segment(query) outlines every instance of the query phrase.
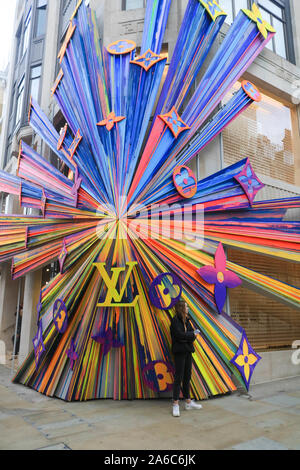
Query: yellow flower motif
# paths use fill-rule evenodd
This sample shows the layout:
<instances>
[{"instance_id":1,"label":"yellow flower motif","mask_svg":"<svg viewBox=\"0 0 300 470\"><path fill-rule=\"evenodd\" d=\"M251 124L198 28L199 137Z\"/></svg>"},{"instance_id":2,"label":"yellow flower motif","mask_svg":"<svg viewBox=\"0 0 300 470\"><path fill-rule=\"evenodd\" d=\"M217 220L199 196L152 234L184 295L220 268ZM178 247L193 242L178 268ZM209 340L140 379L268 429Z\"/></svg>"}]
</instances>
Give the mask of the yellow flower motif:
<instances>
[{"instance_id":1,"label":"yellow flower motif","mask_svg":"<svg viewBox=\"0 0 300 470\"><path fill-rule=\"evenodd\" d=\"M244 339L243 346L243 354L237 357L235 361L240 367L244 367L244 374L247 382L248 382L250 374L250 365L251 365L255 364L258 360L258 358L254 355L250 353L249 355L249 351L248 346L246 339Z\"/></svg>"},{"instance_id":2,"label":"yellow flower motif","mask_svg":"<svg viewBox=\"0 0 300 470\"><path fill-rule=\"evenodd\" d=\"M214 22L218 16L227 16L227 14L223 11L219 5L216 0L205 1L203 0L199 0L199 1L206 10L211 17Z\"/></svg>"},{"instance_id":3,"label":"yellow flower motif","mask_svg":"<svg viewBox=\"0 0 300 470\"><path fill-rule=\"evenodd\" d=\"M259 9L256 4L253 4L252 9L252 11L245 9L242 10L249 18L257 24L259 30L265 39L267 39L268 35L268 31L272 33L276 33L276 30L268 23L264 20L262 18L261 13Z\"/></svg>"}]
</instances>

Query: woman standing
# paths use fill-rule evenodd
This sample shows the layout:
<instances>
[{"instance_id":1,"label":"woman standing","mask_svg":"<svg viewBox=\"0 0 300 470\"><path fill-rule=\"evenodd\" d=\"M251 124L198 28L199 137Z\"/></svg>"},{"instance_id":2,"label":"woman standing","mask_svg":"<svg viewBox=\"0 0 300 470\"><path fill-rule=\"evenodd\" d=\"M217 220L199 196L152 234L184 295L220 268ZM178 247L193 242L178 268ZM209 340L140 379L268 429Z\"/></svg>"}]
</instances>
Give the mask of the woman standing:
<instances>
[{"instance_id":1,"label":"woman standing","mask_svg":"<svg viewBox=\"0 0 300 470\"><path fill-rule=\"evenodd\" d=\"M178 417L180 416L179 402L179 397L181 385L182 383L182 390L185 401L185 410L200 409L203 407L190 399L190 386L192 362L192 354L195 350L193 344L196 338L196 335L201 332L198 330L194 330L189 320L188 313L188 306L186 302L181 299L175 306L176 315L172 319L170 328L172 341L172 351L174 356L175 372L175 378L173 388L173 416Z\"/></svg>"}]
</instances>

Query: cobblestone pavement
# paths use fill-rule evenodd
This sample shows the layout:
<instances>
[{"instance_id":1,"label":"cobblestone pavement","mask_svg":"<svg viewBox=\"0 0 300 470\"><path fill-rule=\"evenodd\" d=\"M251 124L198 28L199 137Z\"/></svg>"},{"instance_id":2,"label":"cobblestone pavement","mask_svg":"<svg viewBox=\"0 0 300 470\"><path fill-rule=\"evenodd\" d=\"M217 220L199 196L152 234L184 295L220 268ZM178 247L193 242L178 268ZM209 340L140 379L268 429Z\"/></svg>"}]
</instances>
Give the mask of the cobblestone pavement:
<instances>
[{"instance_id":1,"label":"cobblestone pavement","mask_svg":"<svg viewBox=\"0 0 300 470\"><path fill-rule=\"evenodd\" d=\"M250 396L239 393L204 401L202 410L184 411L183 406L180 418L171 417L171 399L124 401L103 400L80 403L67 403L58 399L49 398L23 386L11 383L11 371L7 367L0 365L0 450L33 450L37 449L86 450L215 450L223 449L256 450L300 450L300 377L283 380L251 387Z\"/></svg>"}]
</instances>

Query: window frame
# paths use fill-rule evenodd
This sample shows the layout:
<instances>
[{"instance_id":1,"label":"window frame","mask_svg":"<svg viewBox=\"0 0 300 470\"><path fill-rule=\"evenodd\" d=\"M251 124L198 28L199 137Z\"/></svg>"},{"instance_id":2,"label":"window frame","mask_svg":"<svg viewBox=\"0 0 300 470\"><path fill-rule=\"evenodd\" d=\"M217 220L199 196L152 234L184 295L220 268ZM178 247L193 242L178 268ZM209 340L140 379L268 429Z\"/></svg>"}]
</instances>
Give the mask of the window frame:
<instances>
[{"instance_id":1,"label":"window frame","mask_svg":"<svg viewBox=\"0 0 300 470\"><path fill-rule=\"evenodd\" d=\"M286 60L294 64L296 63L293 37L293 33L291 15L290 0L270 0L274 5L282 9L283 14L282 18L280 18L266 7L260 4L260 0L247 0L248 4L248 9L252 9L254 3L258 5L258 7L267 12L278 20L283 23L283 27L285 42L286 55L286 59L284 57L282 58ZM231 0L233 19L236 17L235 0ZM276 53L276 47L274 37L272 40L272 51L280 57L283 57Z\"/></svg>"},{"instance_id":2,"label":"window frame","mask_svg":"<svg viewBox=\"0 0 300 470\"><path fill-rule=\"evenodd\" d=\"M283 23L283 28L285 41L286 55L286 60L287 60L295 65L295 53L293 39L292 23L291 19L290 0L270 0L274 5L282 9L282 14L283 12L282 18L280 18L266 7L260 4L260 0L257 0L258 6L269 13L273 17L279 21ZM276 46L274 38L272 39L273 45L273 52L278 55L276 52ZM255 3L254 0L251 0L252 4Z\"/></svg>"},{"instance_id":3,"label":"window frame","mask_svg":"<svg viewBox=\"0 0 300 470\"><path fill-rule=\"evenodd\" d=\"M39 39L44 37L46 33L47 28L48 8L48 1L46 0L37 0L35 11L34 30L34 40ZM45 26L44 31L42 34L38 34L38 26L40 11L44 9L45 11Z\"/></svg>"},{"instance_id":4,"label":"window frame","mask_svg":"<svg viewBox=\"0 0 300 470\"><path fill-rule=\"evenodd\" d=\"M142 0L143 4L143 7L135 8L128 9L126 8L127 4L127 0L122 0L122 10L125 11L133 11L137 9L146 8L146 0Z\"/></svg>"},{"instance_id":5,"label":"window frame","mask_svg":"<svg viewBox=\"0 0 300 470\"><path fill-rule=\"evenodd\" d=\"M25 74L24 74L16 88L16 102L14 124L14 129L15 129L21 124L22 120L25 98L25 84L26 86ZM22 100L19 106L19 99L22 94ZM20 92L21 85L23 85L23 87ZM18 114L20 114L19 118Z\"/></svg>"},{"instance_id":6,"label":"window frame","mask_svg":"<svg viewBox=\"0 0 300 470\"><path fill-rule=\"evenodd\" d=\"M41 82L43 65L40 61L39 63L33 64L30 66L29 77L29 90L28 95L29 93L28 100L30 101L32 94L31 92L32 88L32 82L36 80L39 80L38 96L35 98L37 102L39 102L41 90ZM39 67L40 69L40 75L36 77L32 77L32 73L34 69L38 68Z\"/></svg>"},{"instance_id":7,"label":"window frame","mask_svg":"<svg viewBox=\"0 0 300 470\"><path fill-rule=\"evenodd\" d=\"M21 50L22 50L21 56L21 60L25 55L28 50L28 49L30 42L31 34L32 28L31 30L32 24L32 7L31 7L28 12L26 16L23 24L22 41L22 46ZM24 49L25 45L26 43L26 49Z\"/></svg>"}]
</instances>

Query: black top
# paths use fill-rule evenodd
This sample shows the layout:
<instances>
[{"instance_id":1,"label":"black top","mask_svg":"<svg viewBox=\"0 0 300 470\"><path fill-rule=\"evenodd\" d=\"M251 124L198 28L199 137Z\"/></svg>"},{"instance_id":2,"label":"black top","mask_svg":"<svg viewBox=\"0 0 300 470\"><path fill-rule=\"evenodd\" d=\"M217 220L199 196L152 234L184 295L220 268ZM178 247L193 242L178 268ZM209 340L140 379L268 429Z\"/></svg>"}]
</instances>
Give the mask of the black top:
<instances>
[{"instance_id":1,"label":"black top","mask_svg":"<svg viewBox=\"0 0 300 470\"><path fill-rule=\"evenodd\" d=\"M187 317L185 325L187 330L185 330L183 321L180 316L175 315L172 320L170 329L172 341L172 350L173 354L177 353L190 352L194 352L195 350L193 344L196 338L195 333L194 335L194 330L189 320L189 317Z\"/></svg>"}]
</instances>

